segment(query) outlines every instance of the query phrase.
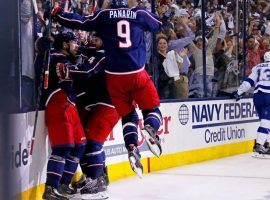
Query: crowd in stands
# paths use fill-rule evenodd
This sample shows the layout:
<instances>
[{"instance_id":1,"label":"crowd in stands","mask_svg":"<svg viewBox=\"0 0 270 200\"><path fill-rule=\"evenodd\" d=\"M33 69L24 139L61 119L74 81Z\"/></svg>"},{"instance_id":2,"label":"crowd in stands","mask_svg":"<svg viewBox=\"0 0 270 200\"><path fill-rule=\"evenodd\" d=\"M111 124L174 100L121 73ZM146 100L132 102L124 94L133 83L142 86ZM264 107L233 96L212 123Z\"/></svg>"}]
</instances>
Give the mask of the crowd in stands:
<instances>
[{"instance_id":1,"label":"crowd in stands","mask_svg":"<svg viewBox=\"0 0 270 200\"><path fill-rule=\"evenodd\" d=\"M204 26L206 38L202 38L202 23L201 0L155 0L155 9L151 8L152 2L148 0L138 0L138 5L145 7L150 10L155 10L163 23L162 29L155 37L155 44L154 46L151 33L145 33L145 40L147 44L147 70L151 76L154 75L156 86L161 99L177 99L225 96L232 92L251 72L253 66L254 66L262 61L262 57L266 51L270 50L270 16L269 12L270 6L270 0L253 0L247 1L246 17L246 39L243 39L243 17L245 16L243 10L243 0L238 1L228 0L213 0L205 1L205 21ZM83 0L54 0L63 7L65 12L74 12L85 15L92 15L96 7L95 1ZM49 1L43 0L37 0L39 12L34 22L34 28L35 38L41 37L49 18L50 6ZM90 45L97 40L98 36L94 33L77 30L72 30L77 34L80 39L80 44L85 47ZM52 23L52 33L72 31L62 27L56 23ZM203 66L203 40L205 40L206 66ZM21 0L21 5L29 4L31 0ZM246 53L243 52L244 43L246 47ZM245 67L243 63L244 58L246 62ZM156 47L154 52L152 46ZM22 10L22 14L26 12Z\"/></svg>"}]
</instances>

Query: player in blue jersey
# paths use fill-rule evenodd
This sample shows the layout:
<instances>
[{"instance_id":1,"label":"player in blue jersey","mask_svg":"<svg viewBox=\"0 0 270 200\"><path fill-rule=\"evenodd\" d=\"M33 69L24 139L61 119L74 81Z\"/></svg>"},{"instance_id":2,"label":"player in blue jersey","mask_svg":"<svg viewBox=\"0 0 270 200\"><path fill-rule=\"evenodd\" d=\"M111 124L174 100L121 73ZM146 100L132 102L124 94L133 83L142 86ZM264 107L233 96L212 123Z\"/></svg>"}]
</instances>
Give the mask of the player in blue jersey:
<instances>
[{"instance_id":1,"label":"player in blue jersey","mask_svg":"<svg viewBox=\"0 0 270 200\"><path fill-rule=\"evenodd\" d=\"M110 9L105 9L95 13L93 17L87 19L80 16L68 13L64 13L59 9L55 8L57 21L68 28L79 29L88 31L95 30L99 33L104 45L106 60L105 65L106 79L109 92L114 106L122 119L124 137L125 141L133 134L133 139L128 148L130 161L136 170L140 156L137 148L138 132L138 116L135 110L134 102L137 103L143 114L144 122L144 127L141 132L145 139L150 149L156 156L160 156L162 152L160 142L156 132L159 128L162 121L162 117L159 108L160 101L155 87L149 76L145 70L146 54L146 46L142 35L146 31L154 32L159 30L161 23L156 15L151 13L144 8L140 7L127 8L127 0L112 0Z\"/></svg>"},{"instance_id":2,"label":"player in blue jersey","mask_svg":"<svg viewBox=\"0 0 270 200\"><path fill-rule=\"evenodd\" d=\"M106 183L108 186L108 177L105 166L105 155L103 149L103 145L106 139L120 118L113 105L107 89L106 80L106 74L103 69L86 80L73 80L75 90L77 94L77 99L76 104L78 108L80 117L86 132L87 144L85 153L81 161L81 167L84 174L79 181L73 184L74 187L80 189L81 195L83 199L92 199L93 197L103 199L107 197L106 188ZM101 50L102 42L99 37L95 36L96 41L92 44L99 48L98 50L91 48L80 48L80 53L84 53L81 56L84 63L91 66L89 70L97 68L101 69L104 61L104 50ZM65 70L69 71L62 74L69 74L65 78L70 78L75 71L70 69L71 66L74 69L83 67L75 67L72 65ZM134 135L132 133L125 142L129 142ZM130 143L126 143L127 148ZM140 167L142 168L141 162Z\"/></svg>"},{"instance_id":3,"label":"player in blue jersey","mask_svg":"<svg viewBox=\"0 0 270 200\"><path fill-rule=\"evenodd\" d=\"M87 142L85 153L81 160L81 167L86 179L82 179L73 186L80 189L81 197L83 199L94 199L92 198L105 199L108 197L107 190L108 179L104 170L105 166L105 154L103 150L103 146L108 136L120 118L113 105L112 105L110 97L106 88L106 77L102 65L105 59L104 55L104 51L98 51L88 48L83 51L84 55L80 55L84 61L81 61L85 64L90 66L89 70L103 69L100 70L92 76L84 80L73 79L74 85L77 96L76 104L78 108L80 117L86 134ZM82 68L72 65L67 68L68 79L72 76L76 68ZM73 70L70 70L71 66Z\"/></svg>"},{"instance_id":4,"label":"player in blue jersey","mask_svg":"<svg viewBox=\"0 0 270 200\"><path fill-rule=\"evenodd\" d=\"M239 87L236 92L231 93L238 101L244 93L248 91L251 87L255 87L254 90L253 101L260 120L260 125L257 131L257 137L256 142L253 149L255 156L269 157L270 153L269 148L265 148L265 144L268 140L270 128L270 52L266 52L264 55L264 63L261 63L253 67L252 72L248 77Z\"/></svg>"},{"instance_id":5,"label":"player in blue jersey","mask_svg":"<svg viewBox=\"0 0 270 200\"><path fill-rule=\"evenodd\" d=\"M60 63L74 63L76 60L75 54L76 55L78 48L76 39L72 33L60 34L55 36L54 45L54 49L50 55L50 69L48 85L48 89L43 91L43 97L45 100L45 119L52 151L47 164L47 177L45 185L45 190L42 197L44 199L69 199L69 194L73 193L69 186L74 173L75 173L80 159L84 153L86 140L83 128L80 122L80 119L74 102L76 97L72 85L72 80L68 79L66 80L60 79L56 69L58 68Z\"/></svg>"}]
</instances>

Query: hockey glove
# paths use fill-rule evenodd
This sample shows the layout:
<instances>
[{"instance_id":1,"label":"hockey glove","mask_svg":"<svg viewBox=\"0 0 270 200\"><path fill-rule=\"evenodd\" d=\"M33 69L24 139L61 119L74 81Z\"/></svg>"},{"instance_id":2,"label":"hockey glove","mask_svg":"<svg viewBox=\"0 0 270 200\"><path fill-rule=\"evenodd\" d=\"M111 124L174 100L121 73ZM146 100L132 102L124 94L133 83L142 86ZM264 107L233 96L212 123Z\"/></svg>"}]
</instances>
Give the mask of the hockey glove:
<instances>
[{"instance_id":1,"label":"hockey glove","mask_svg":"<svg viewBox=\"0 0 270 200\"><path fill-rule=\"evenodd\" d=\"M55 6L51 12L51 19L56 22L57 20L56 15L63 13L63 8L60 6L56 6L56 8Z\"/></svg>"},{"instance_id":2,"label":"hockey glove","mask_svg":"<svg viewBox=\"0 0 270 200\"><path fill-rule=\"evenodd\" d=\"M60 81L66 80L70 80L69 76L69 72L68 65L63 63L58 63L56 66L56 72L58 77Z\"/></svg>"},{"instance_id":3,"label":"hockey glove","mask_svg":"<svg viewBox=\"0 0 270 200\"><path fill-rule=\"evenodd\" d=\"M236 99L236 101L239 101L242 97L244 95L238 95L238 91L237 90L231 93L231 98Z\"/></svg>"}]
</instances>

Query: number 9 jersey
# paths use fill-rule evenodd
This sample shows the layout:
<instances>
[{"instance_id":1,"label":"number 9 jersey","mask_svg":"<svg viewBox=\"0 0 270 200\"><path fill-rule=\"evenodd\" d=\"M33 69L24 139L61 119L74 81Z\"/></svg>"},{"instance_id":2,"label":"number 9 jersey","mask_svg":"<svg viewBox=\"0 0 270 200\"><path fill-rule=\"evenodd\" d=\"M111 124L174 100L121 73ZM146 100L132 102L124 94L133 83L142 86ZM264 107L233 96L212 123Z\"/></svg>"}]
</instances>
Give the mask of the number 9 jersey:
<instances>
[{"instance_id":1,"label":"number 9 jersey","mask_svg":"<svg viewBox=\"0 0 270 200\"><path fill-rule=\"evenodd\" d=\"M75 14L67 13L59 13L57 16L57 21L62 25L69 28L89 31L94 30L98 32L104 43L105 55L106 58L105 71L112 74L130 74L139 71L144 67L146 60L146 47L143 32L147 31L151 32L155 32L159 30L162 24L159 20L158 16L146 10L145 8L137 6L132 8L104 9L94 14L94 16L88 17L83 17Z\"/></svg>"}]
</instances>

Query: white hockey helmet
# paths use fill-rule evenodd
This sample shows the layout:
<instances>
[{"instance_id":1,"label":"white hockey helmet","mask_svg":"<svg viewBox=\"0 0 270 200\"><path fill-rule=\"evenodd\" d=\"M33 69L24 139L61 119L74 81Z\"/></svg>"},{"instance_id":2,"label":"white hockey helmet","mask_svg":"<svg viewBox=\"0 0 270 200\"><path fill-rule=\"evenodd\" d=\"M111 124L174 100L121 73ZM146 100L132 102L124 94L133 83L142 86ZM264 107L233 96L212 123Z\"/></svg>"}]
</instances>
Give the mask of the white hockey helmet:
<instances>
[{"instance_id":1,"label":"white hockey helmet","mask_svg":"<svg viewBox=\"0 0 270 200\"><path fill-rule=\"evenodd\" d=\"M270 51L267 51L264 55L264 62L270 62Z\"/></svg>"}]
</instances>

